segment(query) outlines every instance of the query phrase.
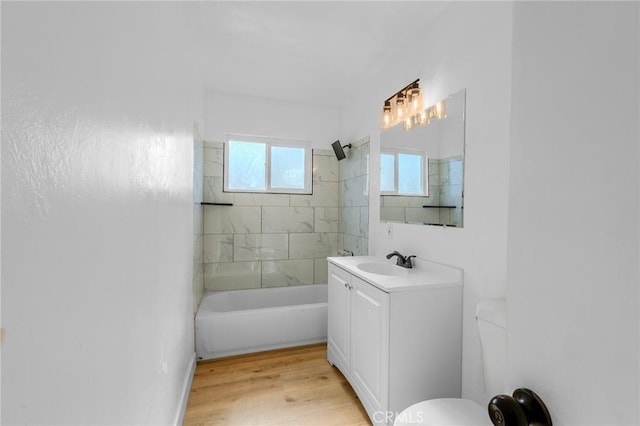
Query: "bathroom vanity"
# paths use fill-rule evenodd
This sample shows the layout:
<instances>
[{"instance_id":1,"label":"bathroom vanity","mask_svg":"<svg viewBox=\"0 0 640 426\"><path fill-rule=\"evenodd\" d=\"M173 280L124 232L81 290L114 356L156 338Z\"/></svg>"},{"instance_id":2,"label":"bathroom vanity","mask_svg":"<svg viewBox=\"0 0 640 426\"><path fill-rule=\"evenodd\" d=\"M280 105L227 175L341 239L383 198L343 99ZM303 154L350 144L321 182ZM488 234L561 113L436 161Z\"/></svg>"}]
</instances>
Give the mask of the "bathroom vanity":
<instances>
[{"instance_id":1,"label":"bathroom vanity","mask_svg":"<svg viewBox=\"0 0 640 426\"><path fill-rule=\"evenodd\" d=\"M392 425L396 415L412 404L427 399L461 396L462 273L459 269L421 259L416 259L414 268L406 269L395 265L393 261L371 256L329 257L328 283L328 362L339 369L351 384L373 423L377 425Z\"/></svg>"}]
</instances>

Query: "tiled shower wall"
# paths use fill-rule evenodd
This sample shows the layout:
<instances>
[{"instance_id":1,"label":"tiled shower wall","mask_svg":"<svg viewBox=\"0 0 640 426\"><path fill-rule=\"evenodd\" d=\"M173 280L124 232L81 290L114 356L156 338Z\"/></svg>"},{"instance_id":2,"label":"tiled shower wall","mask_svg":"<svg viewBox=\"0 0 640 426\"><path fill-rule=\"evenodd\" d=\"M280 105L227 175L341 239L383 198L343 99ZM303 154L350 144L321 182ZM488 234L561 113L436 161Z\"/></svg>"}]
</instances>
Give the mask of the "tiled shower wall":
<instances>
[{"instance_id":1,"label":"tiled shower wall","mask_svg":"<svg viewBox=\"0 0 640 426\"><path fill-rule=\"evenodd\" d=\"M462 156L444 158L440 160L439 168L440 172L440 187L439 196L441 205L455 206L455 209L440 209L440 221L445 224L459 227L463 225L463 216L462 212L463 202L463 160Z\"/></svg>"},{"instance_id":2,"label":"tiled shower wall","mask_svg":"<svg viewBox=\"0 0 640 426\"><path fill-rule=\"evenodd\" d=\"M369 197L369 154L370 150L369 137L352 142L352 150L345 149L348 157L339 162L340 202L341 210L339 228L339 248L348 250L357 255L368 255Z\"/></svg>"},{"instance_id":3,"label":"tiled shower wall","mask_svg":"<svg viewBox=\"0 0 640 426\"><path fill-rule=\"evenodd\" d=\"M207 290L221 290L327 283L327 256L337 256L339 229L339 183L338 163L332 150L313 150L313 195L290 194L223 193L223 143L205 142L204 153L204 202L232 203L234 206L203 206L204 218L204 285Z\"/></svg>"}]
</instances>

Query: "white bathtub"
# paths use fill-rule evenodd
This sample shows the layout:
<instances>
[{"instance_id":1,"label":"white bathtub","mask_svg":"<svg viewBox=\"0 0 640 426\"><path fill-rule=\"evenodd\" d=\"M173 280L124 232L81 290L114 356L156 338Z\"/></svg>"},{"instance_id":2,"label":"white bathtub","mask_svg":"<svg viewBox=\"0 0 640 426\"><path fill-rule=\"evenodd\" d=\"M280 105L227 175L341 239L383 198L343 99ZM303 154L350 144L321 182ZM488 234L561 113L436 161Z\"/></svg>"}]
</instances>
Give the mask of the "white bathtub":
<instances>
[{"instance_id":1,"label":"white bathtub","mask_svg":"<svg viewBox=\"0 0 640 426\"><path fill-rule=\"evenodd\" d=\"M327 337L327 284L266 288L245 290L206 292L196 314L195 327L196 352L198 359L207 359L315 343L325 342Z\"/></svg>"}]
</instances>

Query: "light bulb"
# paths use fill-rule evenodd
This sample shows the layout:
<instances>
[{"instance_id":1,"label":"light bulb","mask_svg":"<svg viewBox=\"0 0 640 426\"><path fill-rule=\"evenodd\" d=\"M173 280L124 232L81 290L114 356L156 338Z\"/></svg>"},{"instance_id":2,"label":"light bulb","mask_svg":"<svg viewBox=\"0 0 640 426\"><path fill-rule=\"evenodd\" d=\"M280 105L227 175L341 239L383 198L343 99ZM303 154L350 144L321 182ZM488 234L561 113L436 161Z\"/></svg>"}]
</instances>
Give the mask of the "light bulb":
<instances>
[{"instance_id":1,"label":"light bulb","mask_svg":"<svg viewBox=\"0 0 640 426\"><path fill-rule=\"evenodd\" d=\"M418 85L416 84L413 88L409 89L408 93L409 103L409 109L412 114L416 114L420 113L423 109L424 100L422 91Z\"/></svg>"},{"instance_id":2,"label":"light bulb","mask_svg":"<svg viewBox=\"0 0 640 426\"><path fill-rule=\"evenodd\" d=\"M398 122L402 121L405 119L406 115L406 106L405 102L406 98L404 94L405 93L399 93L396 98L395 106L394 111L395 109L395 117L397 121Z\"/></svg>"},{"instance_id":3,"label":"light bulb","mask_svg":"<svg viewBox=\"0 0 640 426\"><path fill-rule=\"evenodd\" d=\"M392 117L392 110L391 106L390 101L385 101L385 104L383 108L381 120L381 128L384 129L391 127Z\"/></svg>"},{"instance_id":4,"label":"light bulb","mask_svg":"<svg viewBox=\"0 0 640 426\"><path fill-rule=\"evenodd\" d=\"M404 121L404 123L403 125L405 130L410 130L413 126L413 118L412 116L408 116Z\"/></svg>"},{"instance_id":5,"label":"light bulb","mask_svg":"<svg viewBox=\"0 0 640 426\"><path fill-rule=\"evenodd\" d=\"M418 115L417 117L418 124L423 125L427 124L427 112L426 110L422 110Z\"/></svg>"}]
</instances>

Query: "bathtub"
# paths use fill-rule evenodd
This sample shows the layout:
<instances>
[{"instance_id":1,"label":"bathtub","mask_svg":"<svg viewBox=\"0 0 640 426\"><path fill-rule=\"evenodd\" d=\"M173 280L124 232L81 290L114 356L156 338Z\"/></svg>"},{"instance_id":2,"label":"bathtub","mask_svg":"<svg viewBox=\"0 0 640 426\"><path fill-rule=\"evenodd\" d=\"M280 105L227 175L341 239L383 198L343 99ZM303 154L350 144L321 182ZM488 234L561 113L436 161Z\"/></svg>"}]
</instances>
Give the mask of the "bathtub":
<instances>
[{"instance_id":1,"label":"bathtub","mask_svg":"<svg viewBox=\"0 0 640 426\"><path fill-rule=\"evenodd\" d=\"M326 342L327 334L327 284L311 285L228 291L210 291L206 292L196 314L195 325L196 352L198 359L207 359L322 342Z\"/></svg>"}]
</instances>

